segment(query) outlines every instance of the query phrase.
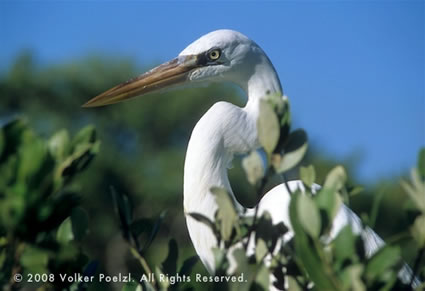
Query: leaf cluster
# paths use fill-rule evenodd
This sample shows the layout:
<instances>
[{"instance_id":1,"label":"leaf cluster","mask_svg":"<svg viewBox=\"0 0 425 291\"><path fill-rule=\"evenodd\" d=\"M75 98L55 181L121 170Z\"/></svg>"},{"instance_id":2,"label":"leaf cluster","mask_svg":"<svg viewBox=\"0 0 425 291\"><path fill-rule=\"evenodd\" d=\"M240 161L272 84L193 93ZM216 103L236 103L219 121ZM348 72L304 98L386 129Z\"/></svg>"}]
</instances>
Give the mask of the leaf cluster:
<instances>
[{"instance_id":1,"label":"leaf cluster","mask_svg":"<svg viewBox=\"0 0 425 291\"><path fill-rule=\"evenodd\" d=\"M59 273L82 272L88 261L87 257L80 248L80 243L88 231L88 213L79 206L81 198L73 181L78 174L86 169L99 149L99 145L94 128L89 126L81 130L71 139L67 131L63 130L58 132L47 140L37 136L24 119L13 119L3 125L0 129L0 283L14 290L20 286L14 283L12 279L15 274L55 274ZM55 288L63 288L70 284L66 282L62 285L57 279L45 288L53 288L52 284L56 283Z\"/></svg>"}]
</instances>

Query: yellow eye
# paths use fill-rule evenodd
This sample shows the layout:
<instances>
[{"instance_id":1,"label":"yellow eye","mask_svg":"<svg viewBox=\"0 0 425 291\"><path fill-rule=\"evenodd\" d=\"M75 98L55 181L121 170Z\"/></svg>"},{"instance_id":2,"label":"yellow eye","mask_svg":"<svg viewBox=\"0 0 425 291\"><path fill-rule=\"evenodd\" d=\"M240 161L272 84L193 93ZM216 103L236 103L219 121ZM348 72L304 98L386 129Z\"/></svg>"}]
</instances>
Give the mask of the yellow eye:
<instances>
[{"instance_id":1,"label":"yellow eye","mask_svg":"<svg viewBox=\"0 0 425 291\"><path fill-rule=\"evenodd\" d=\"M216 60L220 58L221 52L219 49L214 49L208 52L208 58L211 60Z\"/></svg>"}]
</instances>

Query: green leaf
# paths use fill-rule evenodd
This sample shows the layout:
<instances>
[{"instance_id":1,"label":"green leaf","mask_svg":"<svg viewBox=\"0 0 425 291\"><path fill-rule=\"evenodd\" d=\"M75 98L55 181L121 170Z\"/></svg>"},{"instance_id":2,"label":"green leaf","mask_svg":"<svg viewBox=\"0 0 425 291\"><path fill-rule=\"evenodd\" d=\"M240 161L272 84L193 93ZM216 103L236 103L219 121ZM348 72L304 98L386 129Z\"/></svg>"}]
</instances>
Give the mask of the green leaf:
<instances>
[{"instance_id":1,"label":"green leaf","mask_svg":"<svg viewBox=\"0 0 425 291\"><path fill-rule=\"evenodd\" d=\"M308 234L313 237L316 238L319 236L321 227L321 221L318 209L313 201L309 196L305 195L300 195L297 206L297 211L300 222L303 227Z\"/></svg>"},{"instance_id":2,"label":"green leaf","mask_svg":"<svg viewBox=\"0 0 425 291\"><path fill-rule=\"evenodd\" d=\"M307 135L304 130L299 129L292 132L289 136L287 142L284 146L284 152L283 156L275 153L272 157L272 164L275 169L276 173L283 173L291 169L297 165L301 161L305 154L308 148Z\"/></svg>"},{"instance_id":3,"label":"green leaf","mask_svg":"<svg viewBox=\"0 0 425 291\"><path fill-rule=\"evenodd\" d=\"M336 238L332 242L335 260L341 264L346 260L352 258L356 253L356 247L355 245L356 241L356 237L353 233L350 224L341 229Z\"/></svg>"},{"instance_id":4,"label":"green leaf","mask_svg":"<svg viewBox=\"0 0 425 291\"><path fill-rule=\"evenodd\" d=\"M425 213L425 182L421 181L419 177L418 173L416 169L412 169L411 172L411 183L408 183L402 180L400 183L405 192L409 195L410 199L414 202L415 205L420 211Z\"/></svg>"},{"instance_id":5,"label":"green leaf","mask_svg":"<svg viewBox=\"0 0 425 291\"><path fill-rule=\"evenodd\" d=\"M132 222L130 226L131 234L132 232L133 236L137 237L144 233L150 233L153 229L153 223L152 219L142 218Z\"/></svg>"},{"instance_id":6,"label":"green leaf","mask_svg":"<svg viewBox=\"0 0 425 291\"><path fill-rule=\"evenodd\" d=\"M178 249L177 243L175 239L170 239L168 245L168 254L165 260L162 264L162 270L167 274L171 275L171 276L176 274L177 270Z\"/></svg>"},{"instance_id":7,"label":"green leaf","mask_svg":"<svg viewBox=\"0 0 425 291\"><path fill-rule=\"evenodd\" d=\"M303 291L302 287L300 286L299 285L295 279L295 278L291 276L287 276L288 287L288 291Z\"/></svg>"},{"instance_id":8,"label":"green leaf","mask_svg":"<svg viewBox=\"0 0 425 291\"><path fill-rule=\"evenodd\" d=\"M210 228L213 232L213 233L217 235L217 230L215 225L214 222L209 219L209 218L202 214L198 213L190 212L192 213L188 213L188 215L199 222L200 222L204 224Z\"/></svg>"},{"instance_id":9,"label":"green leaf","mask_svg":"<svg viewBox=\"0 0 425 291\"><path fill-rule=\"evenodd\" d=\"M267 246L263 239L259 238L256 243L255 250L256 263L257 262L259 265L267 253L268 251Z\"/></svg>"},{"instance_id":10,"label":"green leaf","mask_svg":"<svg viewBox=\"0 0 425 291\"><path fill-rule=\"evenodd\" d=\"M70 142L70 138L67 130L61 130L54 134L50 139L48 143L48 147L51 154L56 160L60 160L64 159L68 151L68 147Z\"/></svg>"},{"instance_id":11,"label":"green leaf","mask_svg":"<svg viewBox=\"0 0 425 291\"><path fill-rule=\"evenodd\" d=\"M371 258L366 266L365 273L366 277L368 281L372 281L376 279L391 268L394 268L401 260L401 252L399 247L387 245L382 248Z\"/></svg>"},{"instance_id":12,"label":"green leaf","mask_svg":"<svg viewBox=\"0 0 425 291\"><path fill-rule=\"evenodd\" d=\"M324 188L330 189L334 191L340 191L344 186L346 182L347 178L346 172L342 166L337 166L331 170L328 174L325 181L324 186Z\"/></svg>"},{"instance_id":13,"label":"green leaf","mask_svg":"<svg viewBox=\"0 0 425 291\"><path fill-rule=\"evenodd\" d=\"M26 246L20 258L20 262L25 269L26 273L48 273L47 269L48 259L48 253L45 251L41 249L28 246Z\"/></svg>"},{"instance_id":14,"label":"green leaf","mask_svg":"<svg viewBox=\"0 0 425 291\"><path fill-rule=\"evenodd\" d=\"M66 218L61 224L58 229L56 236L57 241L61 243L66 244L74 239L74 235L72 229L72 225L71 218Z\"/></svg>"},{"instance_id":15,"label":"green leaf","mask_svg":"<svg viewBox=\"0 0 425 291\"><path fill-rule=\"evenodd\" d=\"M257 272L256 279L255 277L255 282L257 286L256 290L265 290L263 291L269 290L270 286L269 277L270 279L270 274L267 268L264 264L260 264L262 265L259 265L259 269ZM258 287L260 288L262 289L258 289Z\"/></svg>"},{"instance_id":16,"label":"green leaf","mask_svg":"<svg viewBox=\"0 0 425 291\"><path fill-rule=\"evenodd\" d=\"M265 171L262 159L260 155L257 151L252 151L251 153L242 160L242 165L245 172L247 176L247 178L250 184L255 186L264 176Z\"/></svg>"},{"instance_id":17,"label":"green leaf","mask_svg":"<svg viewBox=\"0 0 425 291\"><path fill-rule=\"evenodd\" d=\"M88 231L88 227L89 221L87 212L82 208L78 207L74 209L73 210L71 214L72 230L75 240L80 241L84 238Z\"/></svg>"},{"instance_id":18,"label":"green leaf","mask_svg":"<svg viewBox=\"0 0 425 291\"><path fill-rule=\"evenodd\" d=\"M212 187L210 190L215 196L218 208L217 211L217 220L220 221L220 231L221 237L224 241L228 241L230 239L234 225L238 222L238 215L235 209L234 204L229 195L225 189L216 187Z\"/></svg>"},{"instance_id":19,"label":"green leaf","mask_svg":"<svg viewBox=\"0 0 425 291\"><path fill-rule=\"evenodd\" d=\"M423 180L425 180L425 148L421 148L421 149L418 156L418 161L417 166L418 172L422 179Z\"/></svg>"},{"instance_id":20,"label":"green leaf","mask_svg":"<svg viewBox=\"0 0 425 291\"><path fill-rule=\"evenodd\" d=\"M263 146L266 153L271 154L275 148L279 139L279 122L276 115L275 111L273 110L273 106L268 102L264 100L260 100L259 108L260 110L259 116L257 124L258 132L259 143Z\"/></svg>"},{"instance_id":21,"label":"green leaf","mask_svg":"<svg viewBox=\"0 0 425 291\"><path fill-rule=\"evenodd\" d=\"M316 203L317 207L319 207L322 219L322 230L326 231L329 230L332 225L332 223L340 208L342 204L342 201L339 195L334 191L330 189L326 188L322 188L317 194L312 197Z\"/></svg>"},{"instance_id":22,"label":"green leaf","mask_svg":"<svg viewBox=\"0 0 425 291\"><path fill-rule=\"evenodd\" d=\"M190 257L184 261L178 273L182 276L186 275L187 277L191 272L191 271L196 263L199 261L199 257L197 255L195 256Z\"/></svg>"},{"instance_id":23,"label":"green leaf","mask_svg":"<svg viewBox=\"0 0 425 291\"><path fill-rule=\"evenodd\" d=\"M96 131L94 127L95 126L89 125L79 131L75 136L72 141L72 147L74 151L77 150L78 146L88 144L93 144L96 140Z\"/></svg>"},{"instance_id":24,"label":"green leaf","mask_svg":"<svg viewBox=\"0 0 425 291\"><path fill-rule=\"evenodd\" d=\"M130 229L129 229L132 217L132 211L129 199L126 195L116 192L116 190L112 187L111 186L111 191L114 203L115 209L120 219L121 223L121 227L123 234L124 237L127 241L130 237Z\"/></svg>"},{"instance_id":25,"label":"green leaf","mask_svg":"<svg viewBox=\"0 0 425 291\"><path fill-rule=\"evenodd\" d=\"M310 187L314 184L316 177L316 175L315 170L313 165L309 165L308 167L300 167L300 175L301 179L305 185L306 184L309 188Z\"/></svg>"},{"instance_id":26,"label":"green leaf","mask_svg":"<svg viewBox=\"0 0 425 291\"><path fill-rule=\"evenodd\" d=\"M301 219L299 219L299 212L298 210L299 200L302 195L300 191L296 191L292 196L290 203L289 210L291 224L293 228L294 233L295 253L298 255L294 258L299 268L306 271L309 277L314 283L317 290L337 291L341 290L340 286L325 272L324 262L322 259L323 254L321 249L316 247L314 243L312 244L306 233L303 229L304 228L301 224Z\"/></svg>"},{"instance_id":27,"label":"green leaf","mask_svg":"<svg viewBox=\"0 0 425 291\"><path fill-rule=\"evenodd\" d=\"M0 158L1 158L5 145L5 139L4 135L3 130L4 129L0 128Z\"/></svg>"},{"instance_id":28,"label":"green leaf","mask_svg":"<svg viewBox=\"0 0 425 291\"><path fill-rule=\"evenodd\" d=\"M361 291L366 291L366 287L362 279L363 269L364 269L363 265L359 264L354 264L349 266L345 269L344 270L342 274L342 278L344 285L347 288L344 290Z\"/></svg>"},{"instance_id":29,"label":"green leaf","mask_svg":"<svg viewBox=\"0 0 425 291\"><path fill-rule=\"evenodd\" d=\"M120 290L125 291L142 291L142 287L136 282L132 281L133 282L128 282L124 284L123 288Z\"/></svg>"},{"instance_id":30,"label":"green leaf","mask_svg":"<svg viewBox=\"0 0 425 291\"><path fill-rule=\"evenodd\" d=\"M413 225L410 229L411 232L413 237L418 245L419 248L424 248L425 246L425 214L424 214L417 217L416 218Z\"/></svg>"},{"instance_id":31,"label":"green leaf","mask_svg":"<svg viewBox=\"0 0 425 291\"><path fill-rule=\"evenodd\" d=\"M163 210L160 214L158 218L156 220L154 224L148 240L146 242L144 246L143 247L143 251L146 251L152 243L156 237L162 224L165 217L167 213L167 210Z\"/></svg>"}]
</instances>

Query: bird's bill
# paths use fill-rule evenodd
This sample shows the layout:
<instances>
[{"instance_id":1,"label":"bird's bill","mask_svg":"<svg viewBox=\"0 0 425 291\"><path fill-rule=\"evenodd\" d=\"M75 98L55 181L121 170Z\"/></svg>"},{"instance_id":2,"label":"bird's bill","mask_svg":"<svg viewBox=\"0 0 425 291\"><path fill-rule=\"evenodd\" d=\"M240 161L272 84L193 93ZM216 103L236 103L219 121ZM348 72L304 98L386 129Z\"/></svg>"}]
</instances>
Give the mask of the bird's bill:
<instances>
[{"instance_id":1,"label":"bird's bill","mask_svg":"<svg viewBox=\"0 0 425 291\"><path fill-rule=\"evenodd\" d=\"M188 80L188 76L191 70L197 67L197 56L180 56L153 69L135 78L131 79L112 88L93 98L83 105L83 107L95 107L113 104L138 96L165 88L174 85L182 84Z\"/></svg>"}]
</instances>

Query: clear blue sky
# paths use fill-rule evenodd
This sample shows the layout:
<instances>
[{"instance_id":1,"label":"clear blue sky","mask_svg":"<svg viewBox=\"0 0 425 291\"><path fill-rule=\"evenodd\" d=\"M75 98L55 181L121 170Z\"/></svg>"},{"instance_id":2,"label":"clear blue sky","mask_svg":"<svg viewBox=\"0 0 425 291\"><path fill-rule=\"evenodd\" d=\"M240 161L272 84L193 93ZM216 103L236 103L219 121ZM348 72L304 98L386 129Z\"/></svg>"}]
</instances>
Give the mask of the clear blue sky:
<instances>
[{"instance_id":1,"label":"clear blue sky","mask_svg":"<svg viewBox=\"0 0 425 291\"><path fill-rule=\"evenodd\" d=\"M306 128L311 139L317 143L322 151L341 159L359 151L364 154L360 161L357 174L365 181L390 175L399 175L416 163L418 149L425 144L424 41L424 1L354 1L226 2L222 1L186 2L169 1L165 2L121 1L98 2L40 1L23 2L11 1L0 1L0 63L4 69L22 49L31 48L43 63L50 63L68 61L92 52L133 57L140 64L164 61L173 57L191 42L203 34L219 28L229 28L238 30L255 40L267 53L277 69L285 91L292 103L293 115L297 125Z\"/></svg>"}]
</instances>

